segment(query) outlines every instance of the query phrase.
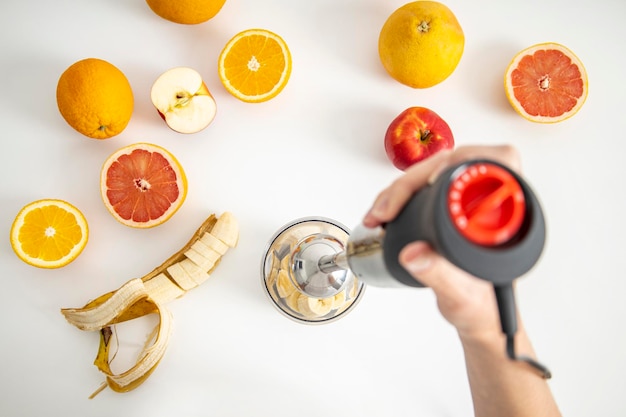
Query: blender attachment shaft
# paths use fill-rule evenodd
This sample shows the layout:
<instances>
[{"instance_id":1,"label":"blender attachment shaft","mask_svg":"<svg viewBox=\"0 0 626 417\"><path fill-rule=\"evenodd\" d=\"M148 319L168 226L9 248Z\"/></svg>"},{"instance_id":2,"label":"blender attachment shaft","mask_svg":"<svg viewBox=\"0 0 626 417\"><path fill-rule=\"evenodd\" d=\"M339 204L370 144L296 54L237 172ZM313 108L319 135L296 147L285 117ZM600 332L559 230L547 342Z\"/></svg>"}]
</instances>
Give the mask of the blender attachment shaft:
<instances>
[{"instance_id":1,"label":"blender attachment shaft","mask_svg":"<svg viewBox=\"0 0 626 417\"><path fill-rule=\"evenodd\" d=\"M331 273L337 271L350 269L348 262L346 250L338 253L330 255L326 255L322 256L319 260L318 265L319 270L325 273Z\"/></svg>"}]
</instances>

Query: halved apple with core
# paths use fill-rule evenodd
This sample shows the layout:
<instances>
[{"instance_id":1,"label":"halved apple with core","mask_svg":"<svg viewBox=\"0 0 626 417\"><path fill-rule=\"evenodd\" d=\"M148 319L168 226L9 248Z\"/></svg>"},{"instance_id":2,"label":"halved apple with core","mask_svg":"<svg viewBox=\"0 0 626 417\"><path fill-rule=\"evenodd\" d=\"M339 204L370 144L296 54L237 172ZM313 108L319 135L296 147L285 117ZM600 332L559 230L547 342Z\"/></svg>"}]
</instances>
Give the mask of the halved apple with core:
<instances>
[{"instance_id":1,"label":"halved apple with core","mask_svg":"<svg viewBox=\"0 0 626 417\"><path fill-rule=\"evenodd\" d=\"M151 90L151 100L159 114L171 129L180 133L195 133L204 129L213 121L216 113L216 103L199 73L192 68L184 67L177 67L164 72L154 83Z\"/></svg>"}]
</instances>

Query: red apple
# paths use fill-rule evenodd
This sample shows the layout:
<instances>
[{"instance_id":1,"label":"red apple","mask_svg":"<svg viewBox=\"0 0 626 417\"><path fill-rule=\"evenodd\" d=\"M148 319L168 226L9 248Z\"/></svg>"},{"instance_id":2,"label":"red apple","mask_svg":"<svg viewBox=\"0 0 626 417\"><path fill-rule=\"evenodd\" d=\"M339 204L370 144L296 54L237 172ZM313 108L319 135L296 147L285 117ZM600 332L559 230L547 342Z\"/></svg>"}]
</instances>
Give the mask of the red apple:
<instances>
[{"instance_id":1,"label":"red apple","mask_svg":"<svg viewBox=\"0 0 626 417\"><path fill-rule=\"evenodd\" d=\"M398 115L390 124L385 135L385 149L388 157L395 167L404 171L410 166L425 159L443 149L452 149L454 145L453 135L448 125L440 116L430 109L422 107L410 107Z\"/></svg>"}]
</instances>

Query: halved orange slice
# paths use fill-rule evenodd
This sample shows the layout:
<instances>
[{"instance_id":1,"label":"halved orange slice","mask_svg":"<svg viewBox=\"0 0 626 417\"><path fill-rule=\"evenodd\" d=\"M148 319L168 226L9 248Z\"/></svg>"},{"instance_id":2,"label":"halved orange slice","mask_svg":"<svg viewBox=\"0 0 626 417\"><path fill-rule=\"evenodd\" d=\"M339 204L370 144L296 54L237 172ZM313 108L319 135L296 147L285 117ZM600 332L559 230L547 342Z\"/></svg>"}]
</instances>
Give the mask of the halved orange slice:
<instances>
[{"instance_id":1,"label":"halved orange slice","mask_svg":"<svg viewBox=\"0 0 626 417\"><path fill-rule=\"evenodd\" d=\"M146 228L157 226L168 220L181 206L185 199L187 191L187 180L182 167L175 157L167 150L157 145L146 143L137 143L122 148L113 153L105 162L101 171L101 194L105 205L111 214L121 223L131 227Z\"/></svg>"},{"instance_id":2,"label":"halved orange slice","mask_svg":"<svg viewBox=\"0 0 626 417\"><path fill-rule=\"evenodd\" d=\"M10 235L11 246L19 258L30 265L42 268L58 268L68 264L78 257L85 247L88 240L88 224L83 214L76 207L62 200L52 199L44 199L32 202L21 209L17 215L12 225Z\"/></svg>"},{"instance_id":3,"label":"halved orange slice","mask_svg":"<svg viewBox=\"0 0 626 417\"><path fill-rule=\"evenodd\" d=\"M282 91L288 82L291 72L292 64L290 52L284 40L275 33L262 29L249 29L234 36L226 45L219 56L218 65L219 76L226 90L239 99L246 102L264 102L274 97Z\"/></svg>"},{"instance_id":4,"label":"halved orange slice","mask_svg":"<svg viewBox=\"0 0 626 417\"><path fill-rule=\"evenodd\" d=\"M556 43L545 43L532 46L523 50L516 55L510 63L506 71L504 80L506 96L513 108L522 116L530 121L544 123L552 123L562 121L576 114L585 102L588 92L588 80L586 71L582 63L574 53L564 46Z\"/></svg>"}]
</instances>

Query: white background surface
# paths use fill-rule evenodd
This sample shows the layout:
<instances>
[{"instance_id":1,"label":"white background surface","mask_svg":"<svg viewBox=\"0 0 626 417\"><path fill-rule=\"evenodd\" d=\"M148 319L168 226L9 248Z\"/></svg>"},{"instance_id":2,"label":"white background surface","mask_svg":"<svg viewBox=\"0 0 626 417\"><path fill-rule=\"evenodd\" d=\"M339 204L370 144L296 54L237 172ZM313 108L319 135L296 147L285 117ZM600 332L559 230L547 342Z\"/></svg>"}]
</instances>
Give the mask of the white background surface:
<instances>
[{"instance_id":1,"label":"white background surface","mask_svg":"<svg viewBox=\"0 0 626 417\"><path fill-rule=\"evenodd\" d=\"M552 388L565 416L626 416L623 379L626 371L624 323L626 312L624 189L624 69L626 62L626 3L621 0L601 0L591 3L551 0L502 1L492 0L447 0L467 35L464 55L455 73L445 82L427 90L413 90L390 79L378 61L377 38L384 20L405 0L229 0L216 18L198 26L177 25L157 17L142 0L40 1L3 0L0 9L0 120L2 125L0 239L0 355L2 362L1 416L203 416L471 416L471 405L461 350L454 331L440 316L429 290L383 290L369 287L357 308L341 321L322 326L303 326L280 316L262 292L258 269L266 242L282 224L307 215L327 216L354 228L378 192L400 174L383 155L382 139L389 122L405 108L416 105L432 108L449 122L458 144L512 143L521 150L526 176L543 201L550 233L543 259L518 285L518 302L540 359L553 370ZM99 337L66 324L58 309L78 306L151 270L180 248L209 214L232 210L241 223L240 246L226 257L210 281L170 305L175 320L172 341L161 364L144 385L127 395L106 390L93 400L86 399L104 380L93 365ZM190 184L186 203L170 221L152 230L134 230L117 223L100 202L99 173L103 160L118 147L145 140L168 148L184 165ZM514 54L528 45L555 40L571 48L584 62L590 78L590 95L580 113L557 125L539 125L523 120L507 105L502 86L503 71ZM72 62L93 56L112 62L127 75L135 95L135 112L125 132L106 142L83 137L68 126L57 111L55 93L58 77ZM72 264L59 270L40 270L20 262L9 247L10 222L23 205L40 198L63 198L82 210L90 225L90 240L83 254ZM257 105L242 103L225 92L217 76L216 63L221 48L235 33L254 26L273 30L286 40L293 54L293 72L287 88L273 101ZM155 78L168 68L183 64L200 71L218 103L218 114L211 127L187 137L169 130L149 103L149 90ZM127 332L131 349L144 341L143 325L137 333Z\"/></svg>"}]
</instances>

